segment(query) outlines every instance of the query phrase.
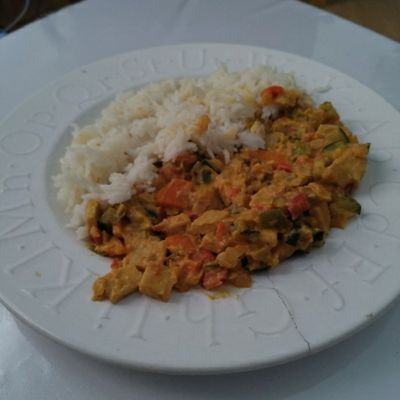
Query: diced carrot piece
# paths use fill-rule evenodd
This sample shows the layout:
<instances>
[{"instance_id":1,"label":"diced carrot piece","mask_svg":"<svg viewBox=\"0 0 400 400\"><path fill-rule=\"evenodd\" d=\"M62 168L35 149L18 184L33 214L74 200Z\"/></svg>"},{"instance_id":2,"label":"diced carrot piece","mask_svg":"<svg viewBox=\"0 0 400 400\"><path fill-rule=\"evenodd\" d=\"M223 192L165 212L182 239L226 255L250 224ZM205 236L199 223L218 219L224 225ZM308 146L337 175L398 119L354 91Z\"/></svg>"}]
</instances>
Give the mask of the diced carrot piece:
<instances>
[{"instance_id":1,"label":"diced carrot piece","mask_svg":"<svg viewBox=\"0 0 400 400\"><path fill-rule=\"evenodd\" d=\"M285 91L285 89L281 86L277 85L273 85L263 90L265 91L262 91L270 94L275 97L279 95L284 93Z\"/></svg>"},{"instance_id":2,"label":"diced carrot piece","mask_svg":"<svg viewBox=\"0 0 400 400\"><path fill-rule=\"evenodd\" d=\"M165 186L160 189L155 195L155 200L158 205L165 207L170 207L174 208L183 209L187 208L190 204L190 200L189 196L192 189L192 183L186 180L178 178L174 178Z\"/></svg>"},{"instance_id":3,"label":"diced carrot piece","mask_svg":"<svg viewBox=\"0 0 400 400\"><path fill-rule=\"evenodd\" d=\"M184 168L191 167L197 161L197 157L194 153L186 152L178 155L174 161L174 164L179 166L183 166Z\"/></svg>"},{"instance_id":4,"label":"diced carrot piece","mask_svg":"<svg viewBox=\"0 0 400 400\"><path fill-rule=\"evenodd\" d=\"M291 172L293 171L292 166L288 163L285 162L281 162L277 164L276 167L277 170L281 170L287 172Z\"/></svg>"},{"instance_id":5,"label":"diced carrot piece","mask_svg":"<svg viewBox=\"0 0 400 400\"><path fill-rule=\"evenodd\" d=\"M275 101L276 97L277 97L285 92L284 88L280 86L276 85L268 87L262 91L260 95L261 95L262 104L265 105L269 105Z\"/></svg>"},{"instance_id":6,"label":"diced carrot piece","mask_svg":"<svg viewBox=\"0 0 400 400\"><path fill-rule=\"evenodd\" d=\"M202 278L202 286L206 289L208 290L215 289L221 286L226 280L228 276L228 270L223 268L214 268L216 269L209 270L205 272Z\"/></svg>"},{"instance_id":7,"label":"diced carrot piece","mask_svg":"<svg viewBox=\"0 0 400 400\"><path fill-rule=\"evenodd\" d=\"M297 218L310 208L310 204L307 198L304 194L305 193L297 193L289 203L287 207L288 207L288 210L294 220Z\"/></svg>"},{"instance_id":8,"label":"diced carrot piece","mask_svg":"<svg viewBox=\"0 0 400 400\"><path fill-rule=\"evenodd\" d=\"M257 150L253 152L252 151L252 156L258 160L263 161L272 161L275 167L280 164L285 165L289 165L289 163L286 155L282 153L277 151L267 150Z\"/></svg>"},{"instance_id":9,"label":"diced carrot piece","mask_svg":"<svg viewBox=\"0 0 400 400\"><path fill-rule=\"evenodd\" d=\"M226 186L224 189L226 196L228 199L232 199L237 196L240 192L241 191L240 188L238 188L230 186Z\"/></svg>"},{"instance_id":10,"label":"diced carrot piece","mask_svg":"<svg viewBox=\"0 0 400 400\"><path fill-rule=\"evenodd\" d=\"M193 253L196 249L196 247L194 241L193 236L192 236L188 234L175 234L173 235L167 236L164 242L167 249L174 251L180 250L186 253L187 254Z\"/></svg>"},{"instance_id":11,"label":"diced carrot piece","mask_svg":"<svg viewBox=\"0 0 400 400\"><path fill-rule=\"evenodd\" d=\"M177 275L177 282L175 286L178 290L182 291L186 291L198 284L201 278L201 265L192 260L186 259L181 263L181 266Z\"/></svg>"},{"instance_id":12,"label":"diced carrot piece","mask_svg":"<svg viewBox=\"0 0 400 400\"><path fill-rule=\"evenodd\" d=\"M166 181L170 181L175 178L183 178L184 174L179 168L172 166L168 165L164 165L166 166L161 167L158 172L160 176L166 180Z\"/></svg>"},{"instance_id":13,"label":"diced carrot piece","mask_svg":"<svg viewBox=\"0 0 400 400\"><path fill-rule=\"evenodd\" d=\"M111 267L112 271L114 269L117 269L121 267L122 266L122 262L121 259L115 258L112 262L110 267Z\"/></svg>"},{"instance_id":14,"label":"diced carrot piece","mask_svg":"<svg viewBox=\"0 0 400 400\"><path fill-rule=\"evenodd\" d=\"M219 241L223 240L227 232L227 228L224 222L223 221L219 221L216 227L216 233L215 231L216 239Z\"/></svg>"},{"instance_id":15,"label":"diced carrot piece","mask_svg":"<svg viewBox=\"0 0 400 400\"><path fill-rule=\"evenodd\" d=\"M199 249L197 252L192 255L191 259L197 263L202 266L203 265L209 262L211 262L215 260L216 256L210 251L206 249Z\"/></svg>"}]
</instances>

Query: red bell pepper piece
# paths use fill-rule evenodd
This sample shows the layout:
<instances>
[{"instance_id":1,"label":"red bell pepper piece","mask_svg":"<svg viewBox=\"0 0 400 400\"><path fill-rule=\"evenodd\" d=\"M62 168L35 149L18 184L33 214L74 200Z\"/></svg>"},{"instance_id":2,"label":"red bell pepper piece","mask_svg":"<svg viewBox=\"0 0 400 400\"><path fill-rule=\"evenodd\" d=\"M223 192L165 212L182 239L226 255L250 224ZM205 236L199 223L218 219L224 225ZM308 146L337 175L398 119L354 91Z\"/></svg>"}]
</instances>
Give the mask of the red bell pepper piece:
<instances>
[{"instance_id":1,"label":"red bell pepper piece","mask_svg":"<svg viewBox=\"0 0 400 400\"><path fill-rule=\"evenodd\" d=\"M157 204L163 207L168 207L181 209L185 209L190 205L190 201L189 196L192 189L192 183L184 179L174 178L166 185L159 190L155 195L155 200Z\"/></svg>"},{"instance_id":2,"label":"red bell pepper piece","mask_svg":"<svg viewBox=\"0 0 400 400\"><path fill-rule=\"evenodd\" d=\"M221 286L226 280L228 276L228 270L220 267L205 272L202 278L202 285L205 289L209 290L211 289L215 289Z\"/></svg>"},{"instance_id":3,"label":"red bell pepper piece","mask_svg":"<svg viewBox=\"0 0 400 400\"><path fill-rule=\"evenodd\" d=\"M304 194L304 193L300 192L295 195L289 203L287 207L288 207L288 210L291 215L293 219L296 219L301 215L307 210L310 208L310 204L307 198Z\"/></svg>"}]
</instances>

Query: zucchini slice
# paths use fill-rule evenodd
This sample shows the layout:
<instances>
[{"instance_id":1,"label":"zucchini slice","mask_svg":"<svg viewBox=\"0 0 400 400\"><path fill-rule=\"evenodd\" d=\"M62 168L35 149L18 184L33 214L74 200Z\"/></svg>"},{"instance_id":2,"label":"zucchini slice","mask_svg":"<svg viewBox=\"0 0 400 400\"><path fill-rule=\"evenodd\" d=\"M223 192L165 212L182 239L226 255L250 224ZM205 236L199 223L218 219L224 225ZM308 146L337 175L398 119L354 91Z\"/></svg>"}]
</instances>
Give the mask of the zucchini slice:
<instances>
[{"instance_id":1,"label":"zucchini slice","mask_svg":"<svg viewBox=\"0 0 400 400\"><path fill-rule=\"evenodd\" d=\"M271 228L279 230L287 229L292 225L288 218L281 209L272 209L267 211L262 212L259 216L259 221L260 225L264 228Z\"/></svg>"},{"instance_id":2,"label":"zucchini slice","mask_svg":"<svg viewBox=\"0 0 400 400\"><path fill-rule=\"evenodd\" d=\"M340 198L335 202L339 208L341 208L354 214L358 214L358 216L361 212L361 206L354 198L347 196L346 197L342 197Z\"/></svg>"}]
</instances>

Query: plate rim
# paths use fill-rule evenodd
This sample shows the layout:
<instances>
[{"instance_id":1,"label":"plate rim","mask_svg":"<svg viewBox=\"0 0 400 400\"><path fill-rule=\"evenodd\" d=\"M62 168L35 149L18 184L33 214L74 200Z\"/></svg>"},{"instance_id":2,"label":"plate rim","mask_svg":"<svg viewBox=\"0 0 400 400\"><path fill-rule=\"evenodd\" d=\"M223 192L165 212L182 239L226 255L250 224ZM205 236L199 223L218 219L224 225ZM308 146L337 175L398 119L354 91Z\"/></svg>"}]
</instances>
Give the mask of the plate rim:
<instances>
[{"instance_id":1,"label":"plate rim","mask_svg":"<svg viewBox=\"0 0 400 400\"><path fill-rule=\"evenodd\" d=\"M178 374L211 374L236 372L256 369L280 364L297 359L307 355L313 354L344 340L355 333L369 325L372 321L381 316L396 300L400 293L400 286L397 291L397 296L391 299L375 313L374 318L364 320L334 339L315 346L308 352L300 351L296 353L284 356L278 356L267 361L245 362L231 366L222 364L211 369L205 366L190 367L186 365L181 367L164 365L162 366L135 360L134 362L124 361L117 357L113 358L108 355L103 355L82 346L77 343L72 343L55 335L49 330L40 325L10 299L6 299L0 289L0 300L14 315L46 336L61 344L92 357L116 364L140 370ZM144 51L156 52L160 49L172 48L176 49L190 47L238 47L242 47L250 50L275 52L284 55L301 59L307 63L311 62L351 79L370 91L384 102L400 115L398 111L383 97L356 79L337 69L303 56L276 49L242 44L224 43L193 43L183 43L175 45L157 46L134 50L121 53L79 66L49 82L18 105L0 121L0 126L25 105L30 103L33 99L42 94L54 85L87 67L113 60L117 57L121 57Z\"/></svg>"}]
</instances>

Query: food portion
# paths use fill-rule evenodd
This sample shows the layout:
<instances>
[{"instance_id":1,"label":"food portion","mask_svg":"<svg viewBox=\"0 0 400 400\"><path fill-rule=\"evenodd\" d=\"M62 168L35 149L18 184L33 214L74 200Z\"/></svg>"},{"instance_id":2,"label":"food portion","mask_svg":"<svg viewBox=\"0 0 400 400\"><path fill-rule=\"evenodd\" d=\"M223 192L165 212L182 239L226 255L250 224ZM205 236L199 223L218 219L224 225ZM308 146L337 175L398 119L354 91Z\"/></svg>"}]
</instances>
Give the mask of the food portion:
<instances>
[{"instance_id":1,"label":"food portion","mask_svg":"<svg viewBox=\"0 0 400 400\"><path fill-rule=\"evenodd\" d=\"M112 259L110 272L94 281L93 299L117 302L131 293L137 292L167 302L173 289L183 292L195 287L212 290L228 284L238 287L251 287L251 272L273 268L295 253L322 246L331 228L343 228L350 219L361 211L361 206L351 195L358 185L367 167L368 144L360 144L355 136L341 121L334 107L327 102L315 107L310 98L295 86L290 78L263 67L234 74L222 70L212 77L201 80L185 80L157 84L124 98L124 109L112 103L97 124L77 131L72 144L62 161L63 171L56 178L60 199L72 213L72 222L93 251ZM117 135L132 135L138 142L129 147L130 140L118 142ZM103 154L104 163L97 172L98 160L88 150ZM78 173L72 177L73 166L70 161L80 159ZM115 147L124 160L116 160L110 144ZM139 106L146 109L152 116L140 114ZM115 125L115 120L122 121L119 132ZM155 125L141 131L137 126Z\"/></svg>"}]
</instances>

